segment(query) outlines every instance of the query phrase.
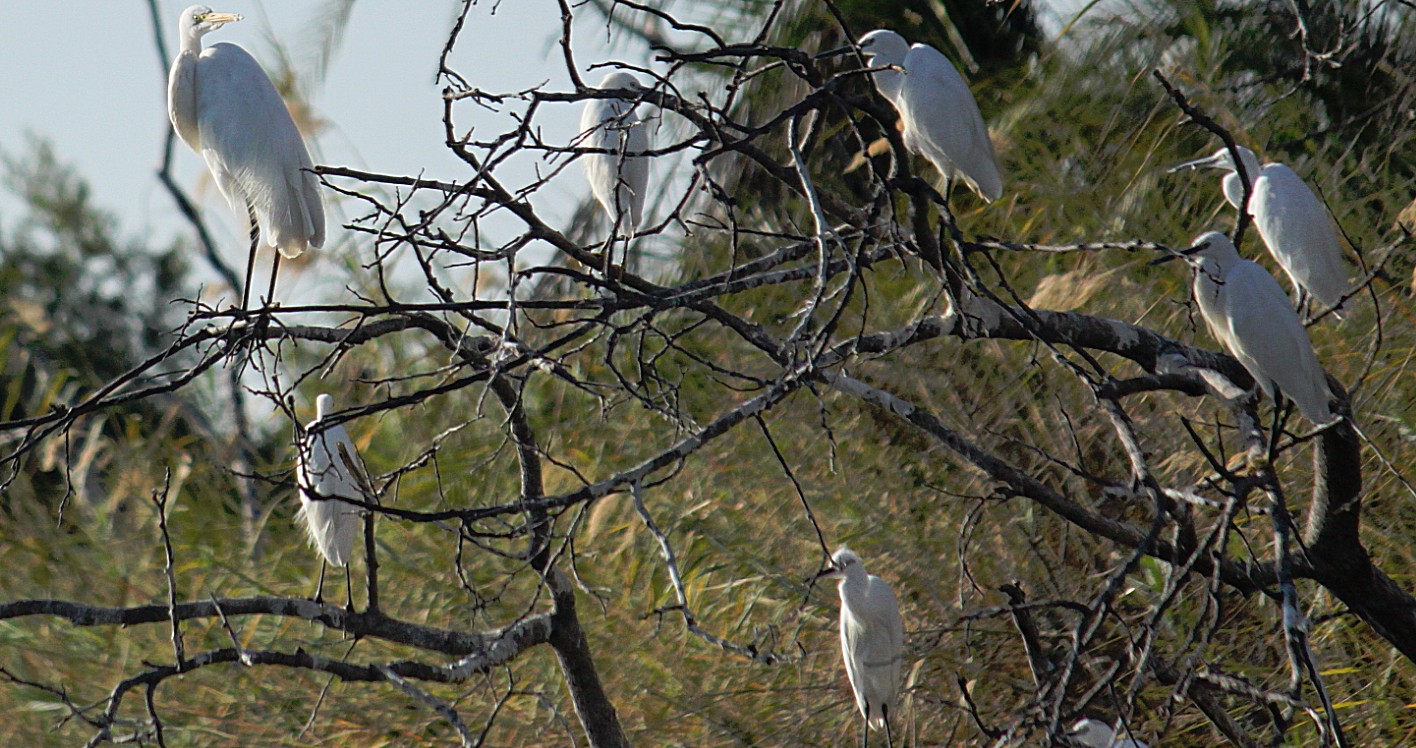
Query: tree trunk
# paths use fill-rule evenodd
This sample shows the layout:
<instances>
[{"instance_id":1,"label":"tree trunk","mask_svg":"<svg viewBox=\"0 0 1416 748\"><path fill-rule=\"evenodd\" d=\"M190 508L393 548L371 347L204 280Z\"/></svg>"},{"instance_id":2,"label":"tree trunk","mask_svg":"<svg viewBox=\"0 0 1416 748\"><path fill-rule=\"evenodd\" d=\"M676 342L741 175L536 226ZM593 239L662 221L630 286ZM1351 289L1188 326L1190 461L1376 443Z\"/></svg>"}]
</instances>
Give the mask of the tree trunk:
<instances>
[{"instance_id":1,"label":"tree trunk","mask_svg":"<svg viewBox=\"0 0 1416 748\"><path fill-rule=\"evenodd\" d=\"M554 591L555 611L552 617L552 631L549 642L556 653L572 697L575 709L592 748L626 748L630 745L623 731L614 708L603 688L587 640L578 620L574 588L559 571L553 571L549 580Z\"/></svg>"}]
</instances>

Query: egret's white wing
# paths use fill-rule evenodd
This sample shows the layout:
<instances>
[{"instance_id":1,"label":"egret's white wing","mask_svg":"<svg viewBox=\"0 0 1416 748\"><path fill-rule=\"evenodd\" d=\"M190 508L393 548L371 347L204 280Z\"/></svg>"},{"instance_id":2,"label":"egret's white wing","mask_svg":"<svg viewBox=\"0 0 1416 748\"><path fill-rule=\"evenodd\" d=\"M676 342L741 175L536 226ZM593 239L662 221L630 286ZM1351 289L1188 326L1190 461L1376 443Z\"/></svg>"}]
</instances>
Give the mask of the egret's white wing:
<instances>
[{"instance_id":1,"label":"egret's white wing","mask_svg":"<svg viewBox=\"0 0 1416 748\"><path fill-rule=\"evenodd\" d=\"M1072 739L1089 748L1149 748L1145 742L1118 736L1109 725L1098 720L1088 719L1079 720L1068 732Z\"/></svg>"},{"instance_id":2,"label":"egret's white wing","mask_svg":"<svg viewBox=\"0 0 1416 748\"><path fill-rule=\"evenodd\" d=\"M613 112L608 101L596 99L587 103L581 118L582 145L587 148L610 149L618 147L618 140L606 125L606 120L612 118ZM615 182L614 156L594 153L581 156L581 162L594 197L613 217L614 213L613 186Z\"/></svg>"},{"instance_id":3,"label":"egret's white wing","mask_svg":"<svg viewBox=\"0 0 1416 748\"><path fill-rule=\"evenodd\" d=\"M587 103L581 118L582 146L603 149L611 152L582 155L582 162L594 196L621 229L636 229L641 222L648 182L648 158L643 156L625 156L626 153L642 153L649 147L647 130L627 102L611 99L593 99Z\"/></svg>"},{"instance_id":4,"label":"egret's white wing","mask_svg":"<svg viewBox=\"0 0 1416 748\"><path fill-rule=\"evenodd\" d=\"M298 457L297 479L300 486L301 516L313 543L330 564L342 566L349 562L360 522L359 510L356 506L337 500L323 500L314 497L343 497L359 499L364 495L355 476L350 469L350 461L359 470L363 469L356 448L345 429L339 425L319 430L320 421L316 420L307 426L308 435L302 443Z\"/></svg>"},{"instance_id":5,"label":"egret's white wing","mask_svg":"<svg viewBox=\"0 0 1416 748\"><path fill-rule=\"evenodd\" d=\"M1300 411L1315 424L1325 424L1332 418L1328 403L1330 395L1324 373L1305 329L1280 286L1266 270L1251 261L1241 260L1227 271L1224 281L1224 305L1232 340L1231 351L1271 397L1273 383L1297 405Z\"/></svg>"},{"instance_id":6,"label":"egret's white wing","mask_svg":"<svg viewBox=\"0 0 1416 748\"><path fill-rule=\"evenodd\" d=\"M1347 279L1341 256L1341 248L1324 206L1305 182L1290 168L1282 164L1272 163L1265 166L1255 188L1251 209L1257 230L1276 259L1295 285L1330 307L1338 303L1347 290Z\"/></svg>"},{"instance_id":7,"label":"egret's white wing","mask_svg":"<svg viewBox=\"0 0 1416 748\"><path fill-rule=\"evenodd\" d=\"M1002 179L995 153L979 110L967 83L946 57L929 45L914 44L906 56L904 66L906 70L898 104L905 123L906 144L929 159L949 179L961 178L982 198L991 202L1002 195Z\"/></svg>"},{"instance_id":8,"label":"egret's white wing","mask_svg":"<svg viewBox=\"0 0 1416 748\"><path fill-rule=\"evenodd\" d=\"M864 624L843 607L840 617L840 628L843 659L847 673L859 710L862 714L866 713L866 701L863 678L860 664L860 659L857 655L865 632Z\"/></svg>"},{"instance_id":9,"label":"egret's white wing","mask_svg":"<svg viewBox=\"0 0 1416 748\"><path fill-rule=\"evenodd\" d=\"M856 696L857 704L864 714L866 704L870 706L871 726L878 727L884 723L882 706L894 713L903 655L903 627L896 598L889 585L880 578L871 575L861 599L843 607L841 621L842 642L848 676Z\"/></svg>"},{"instance_id":10,"label":"egret's white wing","mask_svg":"<svg viewBox=\"0 0 1416 748\"><path fill-rule=\"evenodd\" d=\"M621 205L629 203L629 228L637 228L642 224L644 207L647 196L649 169L649 158L644 156L628 156L623 159L620 175ZM647 129L633 112L628 112L626 117L633 117L634 126L626 132L625 145L625 153L643 153L650 147Z\"/></svg>"},{"instance_id":11,"label":"egret's white wing","mask_svg":"<svg viewBox=\"0 0 1416 748\"><path fill-rule=\"evenodd\" d=\"M221 190L238 216L245 216L247 200L254 209L268 245L277 247L287 256L299 255L307 246L322 246L325 232L323 205L309 152L284 103L258 62L239 46L221 42L202 51L196 69L198 129L202 153Z\"/></svg>"}]
</instances>

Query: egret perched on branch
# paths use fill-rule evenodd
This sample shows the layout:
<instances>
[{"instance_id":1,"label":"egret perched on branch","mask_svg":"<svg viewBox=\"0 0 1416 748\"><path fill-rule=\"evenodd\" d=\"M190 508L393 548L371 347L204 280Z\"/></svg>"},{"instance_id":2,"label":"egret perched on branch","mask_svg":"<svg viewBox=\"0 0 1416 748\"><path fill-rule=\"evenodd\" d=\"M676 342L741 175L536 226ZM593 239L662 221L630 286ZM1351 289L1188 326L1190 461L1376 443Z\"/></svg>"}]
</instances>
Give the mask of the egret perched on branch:
<instances>
[{"instance_id":1,"label":"egret perched on branch","mask_svg":"<svg viewBox=\"0 0 1416 748\"><path fill-rule=\"evenodd\" d=\"M611 236L623 233L632 234L641 223L648 184L649 158L640 154L649 149L649 137L645 126L634 111L633 102L620 99L596 98L587 101L581 117L581 146L602 149L607 152L585 154L581 158L593 195L606 211L612 224ZM624 71L612 71L601 81L600 90L623 90L638 92L644 89L634 75Z\"/></svg>"},{"instance_id":2,"label":"egret perched on branch","mask_svg":"<svg viewBox=\"0 0 1416 748\"><path fill-rule=\"evenodd\" d=\"M321 247L325 236L325 217L318 182L312 171L313 165L302 138L274 85L256 60L240 46L224 42L202 49L202 35L243 18L235 14L214 12L206 6L195 5L183 10L179 20L180 48L170 70L168 96L168 114L178 136L204 159L219 189L238 216L251 222L251 242L242 307L246 308L254 259L263 232L265 244L277 248L270 285L272 295L281 256L296 257L309 247Z\"/></svg>"},{"instance_id":3,"label":"egret perched on branch","mask_svg":"<svg viewBox=\"0 0 1416 748\"><path fill-rule=\"evenodd\" d=\"M874 67L902 68L872 72L876 88L898 111L904 126L904 143L909 149L926 157L943 175L949 187L959 178L984 200L990 202L1002 195L1002 178L995 153L979 110L967 83L947 58L933 47L923 44L908 45L904 38L891 30L876 30L865 35L858 43Z\"/></svg>"},{"instance_id":4,"label":"egret perched on branch","mask_svg":"<svg viewBox=\"0 0 1416 748\"><path fill-rule=\"evenodd\" d=\"M1347 290L1347 276L1342 262L1341 248L1324 206L1305 182L1287 165L1271 162L1260 167L1255 153L1246 147L1237 147L1244 169L1253 186L1249 209L1257 230L1270 252L1287 274L1300 295L1306 293L1331 308L1337 308ZM1232 155L1227 148L1222 148L1211 156L1176 166L1171 171L1188 168L1213 167L1228 171L1222 181L1223 192L1228 202L1238 209L1243 203L1243 187Z\"/></svg>"},{"instance_id":5,"label":"egret perched on branch","mask_svg":"<svg viewBox=\"0 0 1416 748\"><path fill-rule=\"evenodd\" d=\"M1128 738L1119 737L1111 727L1102 721L1091 719L1081 719L1069 729L1068 734L1073 740L1089 748L1149 748L1146 743Z\"/></svg>"},{"instance_id":6,"label":"egret perched on branch","mask_svg":"<svg viewBox=\"0 0 1416 748\"><path fill-rule=\"evenodd\" d=\"M298 446L297 463L297 478L301 507L299 515L312 543L323 556L320 579L315 599L321 600L326 562L338 567L346 567L346 579L348 587L347 567L351 560L354 543L360 524L360 508L337 498L363 499L366 494L361 488L361 480L366 474L355 446L342 425L328 425L324 422L334 412L334 400L329 394L320 394L316 401L316 418L305 426L305 436ZM351 589L349 603L353 603Z\"/></svg>"},{"instance_id":7,"label":"egret perched on branch","mask_svg":"<svg viewBox=\"0 0 1416 748\"><path fill-rule=\"evenodd\" d=\"M1316 425L1324 425L1336 419L1329 407L1330 393L1323 368L1319 363L1305 328L1280 286L1262 266L1241 257L1228 237L1218 232L1208 232L1197 237L1192 248L1183 253L1195 268L1193 291L1202 315L1213 336L1226 347L1251 375L1262 390L1278 404L1278 392L1292 399L1304 416Z\"/></svg>"},{"instance_id":8,"label":"egret perched on branch","mask_svg":"<svg viewBox=\"0 0 1416 748\"><path fill-rule=\"evenodd\" d=\"M821 573L820 577L839 579L838 589L841 601L840 626L843 659L858 707L865 720L862 743L868 745L869 728L885 728L888 746L893 743L888 719L894 714L903 656L903 626L896 597L888 584L881 578L867 572L859 558L843 546L832 557L832 566Z\"/></svg>"}]
</instances>

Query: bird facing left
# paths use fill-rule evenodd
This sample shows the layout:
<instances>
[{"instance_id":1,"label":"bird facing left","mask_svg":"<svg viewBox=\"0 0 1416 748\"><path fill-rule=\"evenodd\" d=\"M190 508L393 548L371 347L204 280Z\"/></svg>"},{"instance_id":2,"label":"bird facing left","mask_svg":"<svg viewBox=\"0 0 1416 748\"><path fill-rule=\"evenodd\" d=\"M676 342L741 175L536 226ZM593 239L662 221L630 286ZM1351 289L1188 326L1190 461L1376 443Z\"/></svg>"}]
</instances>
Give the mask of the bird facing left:
<instances>
[{"instance_id":1,"label":"bird facing left","mask_svg":"<svg viewBox=\"0 0 1416 748\"><path fill-rule=\"evenodd\" d=\"M1334 419L1329 403L1331 395L1324 372L1302 322L1277 283L1263 267L1241 257L1228 237L1218 232L1207 232L1195 238L1185 257L1196 268L1192 288L1201 313L1213 335L1251 375L1266 395L1275 399L1280 392L1289 398L1314 425L1325 425Z\"/></svg>"},{"instance_id":2,"label":"bird facing left","mask_svg":"<svg viewBox=\"0 0 1416 748\"><path fill-rule=\"evenodd\" d=\"M169 73L168 112L176 134L203 158L219 189L239 219L251 222L251 242L242 306L246 308L253 260L261 242L277 249L270 287L272 295L280 256L296 257L308 248L322 246L325 238L324 206L308 150L278 91L257 61L244 49L232 43L217 43L203 50L202 37L226 24L241 21L241 15L214 12L206 6L196 5L183 10L179 20L180 47Z\"/></svg>"},{"instance_id":3,"label":"bird facing left","mask_svg":"<svg viewBox=\"0 0 1416 748\"><path fill-rule=\"evenodd\" d=\"M870 728L884 728L888 746L893 742L889 720L894 715L903 655L903 626L896 597L888 583L878 576L868 573L858 556L843 546L832 557L832 565L819 576L839 580L838 588L841 602L840 630L843 659L858 707L865 720L862 742L868 747Z\"/></svg>"},{"instance_id":4,"label":"bird facing left","mask_svg":"<svg viewBox=\"0 0 1416 748\"><path fill-rule=\"evenodd\" d=\"M941 173L948 184L960 179L983 200L991 203L1003 194L1002 174L986 126L967 82L942 53L927 44L910 45L896 32L882 29L867 33L858 43L861 51L868 56L872 67L888 68L871 73L877 89L899 112L904 129L903 141L910 150L925 156Z\"/></svg>"},{"instance_id":5,"label":"bird facing left","mask_svg":"<svg viewBox=\"0 0 1416 748\"><path fill-rule=\"evenodd\" d=\"M1238 147L1236 151L1251 185L1252 195L1249 207L1256 228L1274 258L1284 270L1300 293L1310 295L1337 313L1347 291L1347 276L1343 266L1341 246L1329 220L1326 208L1308 185L1287 165L1271 162L1260 166L1257 156L1248 148ZM1234 155L1225 147L1210 156L1173 167L1170 172L1188 168L1213 167L1228 171L1222 181L1222 189L1227 201L1237 209L1243 204L1244 194Z\"/></svg>"}]
</instances>

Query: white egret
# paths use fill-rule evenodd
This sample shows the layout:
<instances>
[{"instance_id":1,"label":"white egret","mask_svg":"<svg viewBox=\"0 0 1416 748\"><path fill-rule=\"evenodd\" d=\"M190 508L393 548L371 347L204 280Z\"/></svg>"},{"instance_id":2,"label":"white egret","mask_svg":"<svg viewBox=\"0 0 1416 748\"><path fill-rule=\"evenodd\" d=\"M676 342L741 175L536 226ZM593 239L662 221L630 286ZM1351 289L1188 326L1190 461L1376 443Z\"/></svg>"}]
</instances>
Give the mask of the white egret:
<instances>
[{"instance_id":1,"label":"white egret","mask_svg":"<svg viewBox=\"0 0 1416 748\"><path fill-rule=\"evenodd\" d=\"M648 184L649 159L645 156L628 155L649 150L649 139L647 129L634 110L633 102L620 99L588 99L582 114L580 143L583 147L601 149L606 152L585 154L581 158L593 195L608 214L612 225L612 236L621 232L632 233L641 224ZM641 91L642 87L633 74L623 71L612 71L602 81L599 89Z\"/></svg>"},{"instance_id":2,"label":"white egret","mask_svg":"<svg viewBox=\"0 0 1416 748\"><path fill-rule=\"evenodd\" d=\"M1239 146L1238 150L1245 171L1252 184L1250 211L1255 227L1274 258L1284 270L1299 293L1305 292L1329 307L1337 307L1347 290L1347 276L1342 261L1341 248L1324 206L1307 184L1290 167L1273 161L1260 167L1258 159L1251 149ZM1227 148L1222 148L1211 156L1174 167L1171 171L1187 168L1213 167L1228 171L1222 181L1222 190L1228 202L1236 208L1243 204L1243 187L1232 155Z\"/></svg>"},{"instance_id":3,"label":"white egret","mask_svg":"<svg viewBox=\"0 0 1416 748\"><path fill-rule=\"evenodd\" d=\"M1092 719L1081 719L1069 729L1068 734L1073 740L1089 748L1149 748L1147 744L1141 741L1129 738L1119 737L1109 725L1101 721Z\"/></svg>"},{"instance_id":4,"label":"white egret","mask_svg":"<svg viewBox=\"0 0 1416 748\"><path fill-rule=\"evenodd\" d=\"M1202 315L1213 336L1226 347L1253 377L1262 390L1277 403L1279 392L1293 400L1304 416L1318 426L1335 420L1329 406L1330 393L1325 376L1304 326L1279 285L1262 266L1241 257L1228 237L1218 232L1208 232L1195 238L1193 248L1185 253L1196 270L1192 288Z\"/></svg>"},{"instance_id":5,"label":"white egret","mask_svg":"<svg viewBox=\"0 0 1416 748\"><path fill-rule=\"evenodd\" d=\"M892 744L889 719L894 712L903 656L903 626L896 597L887 582L875 575L868 574L859 558L843 546L832 557L832 567L822 572L821 577L839 579L838 589L841 601L840 626L843 659L858 707L865 720L862 743L868 745L869 728L886 729L887 744Z\"/></svg>"},{"instance_id":6,"label":"white egret","mask_svg":"<svg viewBox=\"0 0 1416 748\"><path fill-rule=\"evenodd\" d=\"M318 549L323 558L316 600L321 599L326 562L339 567L347 567L351 560L354 543L361 525L360 509L352 504L338 500L338 497L361 499L365 496L360 487L359 473L364 470L356 448L343 425L326 426L324 422L334 412L334 399L328 394L320 394L316 401L316 418L305 426L306 436L300 443L297 456L297 480L301 505L299 516L313 545Z\"/></svg>"},{"instance_id":7,"label":"white egret","mask_svg":"<svg viewBox=\"0 0 1416 748\"><path fill-rule=\"evenodd\" d=\"M865 35L857 42L873 66L892 66L904 70L883 70L872 73L876 88L898 111L904 126L904 143L909 149L926 157L943 175L948 185L961 178L983 200L991 202L1002 195L1002 178L995 153L979 110L967 83L947 58L933 47L923 44L908 45L904 38L891 30L876 30Z\"/></svg>"},{"instance_id":8,"label":"white egret","mask_svg":"<svg viewBox=\"0 0 1416 748\"><path fill-rule=\"evenodd\" d=\"M302 138L274 85L256 60L240 46L221 42L203 50L202 36L228 23L240 21L241 15L214 12L206 6L194 5L183 11L179 20L180 48L170 70L168 96L169 117L178 136L204 159L219 189L239 218L251 222L251 246L242 305L246 307L253 264L263 231L266 245L277 248L271 280L272 294L281 256L296 257L308 247L321 247L325 236L324 208L312 162Z\"/></svg>"}]
</instances>

